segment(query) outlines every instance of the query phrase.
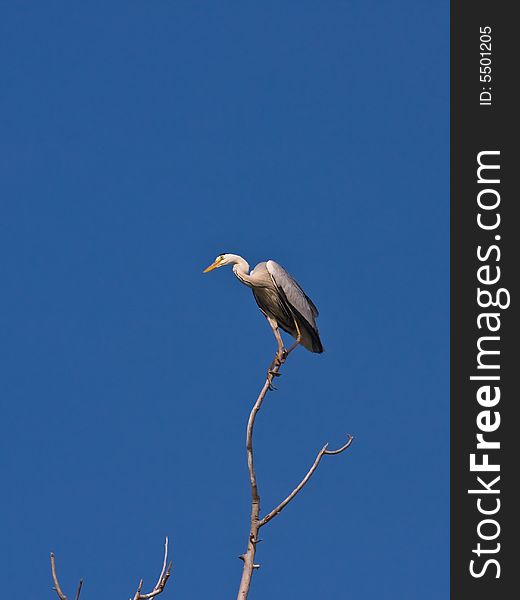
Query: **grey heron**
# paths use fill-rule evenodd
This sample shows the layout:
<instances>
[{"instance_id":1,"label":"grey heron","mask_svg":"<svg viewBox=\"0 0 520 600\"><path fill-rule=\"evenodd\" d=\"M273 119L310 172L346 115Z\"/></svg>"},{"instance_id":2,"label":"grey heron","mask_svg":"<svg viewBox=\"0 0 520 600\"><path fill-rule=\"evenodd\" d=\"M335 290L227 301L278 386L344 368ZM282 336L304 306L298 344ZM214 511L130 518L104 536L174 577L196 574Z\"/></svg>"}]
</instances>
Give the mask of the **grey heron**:
<instances>
[{"instance_id":1,"label":"grey heron","mask_svg":"<svg viewBox=\"0 0 520 600\"><path fill-rule=\"evenodd\" d=\"M246 260L239 255L226 253L218 256L213 263L202 272L206 273L226 265L233 265L233 271L236 277L244 284L251 288L257 304L271 326L277 341L280 359L283 360L299 343L312 353L323 353L323 348L316 323L316 318L319 314L317 308L293 277L281 266L273 260L258 263L251 272L250 267ZM285 349L280 333L279 327L292 336L297 340L289 350Z\"/></svg>"}]
</instances>

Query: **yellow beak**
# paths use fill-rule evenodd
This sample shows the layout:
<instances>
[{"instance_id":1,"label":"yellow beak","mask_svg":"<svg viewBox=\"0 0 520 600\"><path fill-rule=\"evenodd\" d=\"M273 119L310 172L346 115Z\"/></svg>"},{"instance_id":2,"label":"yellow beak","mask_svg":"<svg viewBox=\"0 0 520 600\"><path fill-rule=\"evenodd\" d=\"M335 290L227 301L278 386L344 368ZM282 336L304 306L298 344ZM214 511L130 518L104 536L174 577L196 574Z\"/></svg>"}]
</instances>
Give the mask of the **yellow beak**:
<instances>
[{"instance_id":1,"label":"yellow beak","mask_svg":"<svg viewBox=\"0 0 520 600\"><path fill-rule=\"evenodd\" d=\"M219 261L216 261L213 263L205 269L204 268L203 273L207 273L215 269L219 266Z\"/></svg>"}]
</instances>

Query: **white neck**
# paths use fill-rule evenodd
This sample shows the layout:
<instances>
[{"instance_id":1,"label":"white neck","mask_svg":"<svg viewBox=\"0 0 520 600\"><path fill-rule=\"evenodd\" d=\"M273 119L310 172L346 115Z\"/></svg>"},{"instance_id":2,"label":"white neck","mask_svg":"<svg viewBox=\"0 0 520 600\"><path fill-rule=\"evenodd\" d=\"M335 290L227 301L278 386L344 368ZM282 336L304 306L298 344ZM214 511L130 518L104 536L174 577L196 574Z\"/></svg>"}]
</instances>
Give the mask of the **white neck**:
<instances>
[{"instance_id":1,"label":"white neck","mask_svg":"<svg viewBox=\"0 0 520 600\"><path fill-rule=\"evenodd\" d=\"M233 264L233 271L236 277L243 283L251 287L251 278L249 274L250 266L245 259L238 255L228 254L229 259L231 264Z\"/></svg>"}]
</instances>

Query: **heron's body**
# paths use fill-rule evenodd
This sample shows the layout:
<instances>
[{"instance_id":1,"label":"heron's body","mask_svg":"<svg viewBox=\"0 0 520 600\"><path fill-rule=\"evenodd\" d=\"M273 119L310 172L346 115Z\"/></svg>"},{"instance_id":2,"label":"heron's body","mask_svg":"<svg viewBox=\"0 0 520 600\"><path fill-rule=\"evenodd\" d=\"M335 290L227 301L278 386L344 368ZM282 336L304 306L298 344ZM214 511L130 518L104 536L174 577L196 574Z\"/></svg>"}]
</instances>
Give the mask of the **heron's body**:
<instances>
[{"instance_id":1,"label":"heron's body","mask_svg":"<svg viewBox=\"0 0 520 600\"><path fill-rule=\"evenodd\" d=\"M291 335L308 350L315 353L323 353L323 348L316 323L318 312L316 307L297 282L278 264L271 260L259 263L251 272L248 263L242 257L232 254L223 254L218 257L213 264L208 267L205 272L228 264L233 264L233 272L240 281L251 288L257 304L270 323L277 338L278 343L283 345L278 332L278 326Z\"/></svg>"}]
</instances>

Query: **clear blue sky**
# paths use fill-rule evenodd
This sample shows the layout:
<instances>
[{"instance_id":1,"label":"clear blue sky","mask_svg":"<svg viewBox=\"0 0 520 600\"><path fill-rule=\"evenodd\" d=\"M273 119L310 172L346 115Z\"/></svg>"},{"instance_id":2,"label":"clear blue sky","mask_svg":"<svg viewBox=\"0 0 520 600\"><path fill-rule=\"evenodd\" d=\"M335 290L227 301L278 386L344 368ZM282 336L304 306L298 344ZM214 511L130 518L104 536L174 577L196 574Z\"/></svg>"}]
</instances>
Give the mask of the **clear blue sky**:
<instances>
[{"instance_id":1,"label":"clear blue sky","mask_svg":"<svg viewBox=\"0 0 520 600\"><path fill-rule=\"evenodd\" d=\"M248 528L249 492L244 447L245 422L275 348L274 340L251 295L226 268L205 276L200 272L221 252L240 253L252 264L272 257L298 279L321 310L319 324L326 352L318 357L301 349L292 356L257 421L256 447L262 506L267 512L298 482L325 441L338 446L348 431L357 437L349 453L325 460L304 492L263 533L251 598L424 600L448 598L448 2L351 0L319 2L1 2L0 7L0 276L1 452L0 547L3 590L31 599L52 599L48 552L56 551L63 585L71 596L80 575L85 578L84 598L129 598L141 576L151 584L159 569L164 534L171 535L175 570L164 598L188 600L235 597Z\"/></svg>"}]
</instances>

